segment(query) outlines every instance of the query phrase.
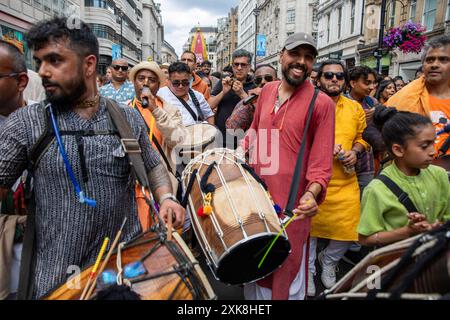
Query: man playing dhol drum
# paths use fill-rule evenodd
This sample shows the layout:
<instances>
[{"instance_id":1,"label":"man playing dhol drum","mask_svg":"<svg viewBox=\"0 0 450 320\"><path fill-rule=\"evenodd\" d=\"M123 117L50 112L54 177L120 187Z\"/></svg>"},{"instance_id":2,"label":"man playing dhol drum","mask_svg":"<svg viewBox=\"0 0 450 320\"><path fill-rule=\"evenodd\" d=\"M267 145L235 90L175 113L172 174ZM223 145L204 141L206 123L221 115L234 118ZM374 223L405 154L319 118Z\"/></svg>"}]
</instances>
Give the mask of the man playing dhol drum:
<instances>
[{"instance_id":1,"label":"man playing dhol drum","mask_svg":"<svg viewBox=\"0 0 450 320\"><path fill-rule=\"evenodd\" d=\"M307 246L309 235L311 217L317 213L318 205L324 200L328 183L331 178L334 140L334 127L335 107L333 101L323 93L319 92L315 102L309 130L306 137L302 137L309 105L314 95L314 87L307 79L312 70L317 52L313 36L303 33L296 33L287 38L280 55L283 76L282 80L269 83L264 86L257 104L253 121L242 146L249 151L250 163L258 174L266 183L275 202L282 207L286 208L289 192L287 187L292 179L297 158L301 143L306 143L299 189L296 199L297 208L292 212L299 216L286 228L292 248L291 254L281 267L270 276L258 282L245 286L245 298L250 299L304 299L306 291L305 278L307 270ZM268 148L258 149L266 143ZM259 151L269 150L269 155Z\"/></svg>"}]
</instances>

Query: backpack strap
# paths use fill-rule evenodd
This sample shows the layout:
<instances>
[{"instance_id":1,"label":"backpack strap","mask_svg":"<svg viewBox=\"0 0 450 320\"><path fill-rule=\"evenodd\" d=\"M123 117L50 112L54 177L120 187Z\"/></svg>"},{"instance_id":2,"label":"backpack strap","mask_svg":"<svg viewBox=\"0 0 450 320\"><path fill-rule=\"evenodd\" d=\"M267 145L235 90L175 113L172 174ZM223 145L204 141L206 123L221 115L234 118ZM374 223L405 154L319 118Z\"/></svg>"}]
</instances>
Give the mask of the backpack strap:
<instances>
[{"instance_id":1,"label":"backpack strap","mask_svg":"<svg viewBox=\"0 0 450 320\"><path fill-rule=\"evenodd\" d=\"M405 192L391 179L385 175L381 174L375 178L378 179L383 182L398 199L401 204L406 208L409 213L412 212L418 212L418 211L414 204L409 197L409 195Z\"/></svg>"}]
</instances>

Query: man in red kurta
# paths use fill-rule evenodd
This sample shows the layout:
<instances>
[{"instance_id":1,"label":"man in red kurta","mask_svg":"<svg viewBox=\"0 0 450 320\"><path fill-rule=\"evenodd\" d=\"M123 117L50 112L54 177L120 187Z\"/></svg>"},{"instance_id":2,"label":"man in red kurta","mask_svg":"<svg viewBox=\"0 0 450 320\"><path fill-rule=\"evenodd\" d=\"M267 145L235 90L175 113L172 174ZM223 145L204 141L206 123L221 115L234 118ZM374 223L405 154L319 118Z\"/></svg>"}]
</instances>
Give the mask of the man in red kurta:
<instances>
[{"instance_id":1,"label":"man in red kurta","mask_svg":"<svg viewBox=\"0 0 450 320\"><path fill-rule=\"evenodd\" d=\"M288 37L280 55L283 76L282 81L277 81L266 84L259 98L252 124L243 142L243 148L249 151L249 161L259 176L264 179L275 202L285 209L288 199L289 189L303 136L308 108L314 93L314 87L307 79L312 69L317 53L313 37L304 33L297 33ZM331 176L334 140L335 107L333 101L321 91L316 100L307 137L299 190L296 200L298 207L293 211L299 216L286 228L291 246L292 252L280 268L264 279L246 286L244 291L246 299L304 299L306 290L305 277L307 273L307 246L310 229L310 218L317 213L318 205L324 200L327 186Z\"/></svg>"}]
</instances>

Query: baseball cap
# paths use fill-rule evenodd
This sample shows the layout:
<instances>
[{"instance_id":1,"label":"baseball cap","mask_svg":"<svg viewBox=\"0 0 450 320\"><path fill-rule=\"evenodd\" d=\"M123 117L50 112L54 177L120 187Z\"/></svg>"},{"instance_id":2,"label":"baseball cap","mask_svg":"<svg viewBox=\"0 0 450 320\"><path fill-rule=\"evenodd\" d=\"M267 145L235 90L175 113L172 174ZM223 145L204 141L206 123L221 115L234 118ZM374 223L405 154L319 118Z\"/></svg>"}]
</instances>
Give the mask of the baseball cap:
<instances>
[{"instance_id":1,"label":"baseball cap","mask_svg":"<svg viewBox=\"0 0 450 320\"><path fill-rule=\"evenodd\" d=\"M316 46L315 39L309 34L301 32L298 33L295 33L289 36L286 40L284 44L284 48L288 50L291 50L301 45L307 45L311 46L314 50L317 57L318 53Z\"/></svg>"}]
</instances>

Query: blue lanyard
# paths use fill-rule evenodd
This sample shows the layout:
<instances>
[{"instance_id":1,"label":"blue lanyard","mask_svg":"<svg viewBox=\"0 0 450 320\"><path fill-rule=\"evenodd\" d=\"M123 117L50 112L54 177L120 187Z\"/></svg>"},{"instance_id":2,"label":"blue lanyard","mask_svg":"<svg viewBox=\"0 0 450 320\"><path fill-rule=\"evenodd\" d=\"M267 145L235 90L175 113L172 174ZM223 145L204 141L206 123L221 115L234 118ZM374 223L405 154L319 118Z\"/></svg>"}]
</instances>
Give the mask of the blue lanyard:
<instances>
[{"instance_id":1,"label":"blue lanyard","mask_svg":"<svg viewBox=\"0 0 450 320\"><path fill-rule=\"evenodd\" d=\"M62 141L55 115L53 112L53 108L50 106L49 108L53 127L57 141L59 149L61 154L67 171L74 187L80 203L85 203L89 206L94 207L96 206L96 201L92 199L86 198L77 181L74 174L66 153L64 145Z\"/></svg>"}]
</instances>

